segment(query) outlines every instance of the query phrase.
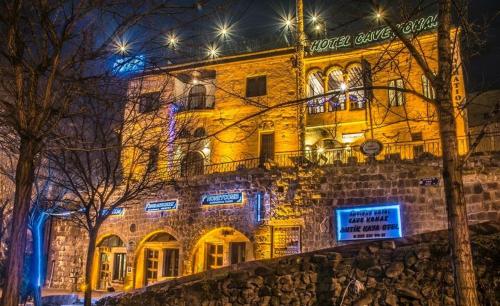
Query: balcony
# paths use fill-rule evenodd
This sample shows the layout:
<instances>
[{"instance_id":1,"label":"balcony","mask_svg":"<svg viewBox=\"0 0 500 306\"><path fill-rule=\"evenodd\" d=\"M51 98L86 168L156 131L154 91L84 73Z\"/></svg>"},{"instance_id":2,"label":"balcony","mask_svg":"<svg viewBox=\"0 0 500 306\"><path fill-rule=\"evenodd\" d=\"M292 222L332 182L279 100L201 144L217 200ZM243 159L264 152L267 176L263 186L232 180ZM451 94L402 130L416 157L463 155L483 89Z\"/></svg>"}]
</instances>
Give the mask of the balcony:
<instances>
[{"instance_id":1,"label":"balcony","mask_svg":"<svg viewBox=\"0 0 500 306\"><path fill-rule=\"evenodd\" d=\"M176 102L175 105L176 106L175 111L177 113L198 110L209 110L214 108L215 102L215 97L212 95L199 95L193 96L186 97Z\"/></svg>"},{"instance_id":2,"label":"balcony","mask_svg":"<svg viewBox=\"0 0 500 306\"><path fill-rule=\"evenodd\" d=\"M369 158L362 153L359 146L346 146L332 149L280 152L276 153L273 158L265 161L258 157L223 163L203 165L203 170L200 169L198 175L231 172L245 169L249 169L273 167L281 168L294 167L298 165L315 165L319 166L332 165L355 164L361 164L369 162ZM439 139L393 143L384 143L382 152L375 158L378 160L394 160L419 161L423 159L440 157L442 154L441 144ZM482 152L500 152L500 133L486 135L480 142L474 151L475 153ZM463 156L469 149L469 142L473 142L476 137L472 136L468 138L462 137L458 139L458 150Z\"/></svg>"}]
</instances>

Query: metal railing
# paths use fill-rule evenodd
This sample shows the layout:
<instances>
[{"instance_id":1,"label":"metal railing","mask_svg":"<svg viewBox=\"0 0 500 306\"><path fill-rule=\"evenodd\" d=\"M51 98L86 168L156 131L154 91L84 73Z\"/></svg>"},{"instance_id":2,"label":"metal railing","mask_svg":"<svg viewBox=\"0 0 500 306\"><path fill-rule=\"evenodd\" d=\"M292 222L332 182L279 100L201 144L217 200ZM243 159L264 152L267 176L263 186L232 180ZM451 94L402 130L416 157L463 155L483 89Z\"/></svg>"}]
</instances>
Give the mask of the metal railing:
<instances>
[{"instance_id":1,"label":"metal railing","mask_svg":"<svg viewBox=\"0 0 500 306\"><path fill-rule=\"evenodd\" d=\"M207 174L231 172L237 171L243 169L268 168L273 167L283 168L296 166L300 164L305 165L335 165L355 163L366 163L369 159L361 151L359 145L328 149L312 150L279 152L275 153L273 158L264 159L259 157L251 158L228 162L204 165L203 174ZM442 152L441 144L439 139L406 142L388 143L384 143L382 151L376 158L378 160L417 160L421 158L441 156ZM486 135L481 141L473 152L500 152L500 133ZM470 143L474 141L475 137L470 136L466 137L462 137L458 139L458 148L459 154L463 155L468 152Z\"/></svg>"}]
</instances>

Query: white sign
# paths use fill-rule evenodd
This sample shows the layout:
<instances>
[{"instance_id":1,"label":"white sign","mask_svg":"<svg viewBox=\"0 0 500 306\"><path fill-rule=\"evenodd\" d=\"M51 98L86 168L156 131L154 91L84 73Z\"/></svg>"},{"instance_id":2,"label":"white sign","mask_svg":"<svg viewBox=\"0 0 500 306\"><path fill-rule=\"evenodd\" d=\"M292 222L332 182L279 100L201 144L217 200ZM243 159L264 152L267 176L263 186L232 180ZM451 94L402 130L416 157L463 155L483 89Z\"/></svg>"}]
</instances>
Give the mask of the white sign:
<instances>
[{"instance_id":1,"label":"white sign","mask_svg":"<svg viewBox=\"0 0 500 306\"><path fill-rule=\"evenodd\" d=\"M381 142L377 140L371 139L362 143L360 147L362 153L368 156L377 156L382 150L383 146Z\"/></svg>"}]
</instances>

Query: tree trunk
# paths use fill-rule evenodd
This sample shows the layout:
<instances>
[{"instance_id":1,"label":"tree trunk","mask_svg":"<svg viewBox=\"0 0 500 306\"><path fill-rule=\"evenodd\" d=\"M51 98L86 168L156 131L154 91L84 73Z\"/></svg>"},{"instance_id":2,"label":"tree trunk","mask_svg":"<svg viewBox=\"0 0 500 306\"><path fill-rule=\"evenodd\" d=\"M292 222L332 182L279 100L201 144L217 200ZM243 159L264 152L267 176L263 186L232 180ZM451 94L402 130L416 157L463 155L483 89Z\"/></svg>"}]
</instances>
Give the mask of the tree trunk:
<instances>
[{"instance_id":1,"label":"tree trunk","mask_svg":"<svg viewBox=\"0 0 500 306\"><path fill-rule=\"evenodd\" d=\"M3 288L2 305L7 306L18 306L19 300L19 291L21 283L27 235L27 219L30 207L33 182L34 180L34 165L33 160L36 153L36 144L33 139L21 138L19 157L16 168L16 175L15 180L16 186L12 219L10 231L10 244L8 252L6 272L7 278Z\"/></svg>"},{"instance_id":2,"label":"tree trunk","mask_svg":"<svg viewBox=\"0 0 500 306\"><path fill-rule=\"evenodd\" d=\"M448 220L449 241L452 255L452 262L455 279L455 298L458 306L472 306L479 305L476 288L476 282L473 265L467 219L466 204L464 196L461 167L461 161L459 157L456 130L455 111L451 94L451 80L453 59L452 52L452 43L450 38L451 22L451 0L440 0L439 5L438 46L438 73L436 81L436 92L442 150L443 168L442 172L444 184L445 198Z\"/></svg>"},{"instance_id":3,"label":"tree trunk","mask_svg":"<svg viewBox=\"0 0 500 306\"><path fill-rule=\"evenodd\" d=\"M96 248L96 241L98 229L94 228L93 230L89 231L89 242L87 251L87 255L85 269L85 279L84 302L84 306L91 306L92 300L92 290L93 266L94 256Z\"/></svg>"}]
</instances>

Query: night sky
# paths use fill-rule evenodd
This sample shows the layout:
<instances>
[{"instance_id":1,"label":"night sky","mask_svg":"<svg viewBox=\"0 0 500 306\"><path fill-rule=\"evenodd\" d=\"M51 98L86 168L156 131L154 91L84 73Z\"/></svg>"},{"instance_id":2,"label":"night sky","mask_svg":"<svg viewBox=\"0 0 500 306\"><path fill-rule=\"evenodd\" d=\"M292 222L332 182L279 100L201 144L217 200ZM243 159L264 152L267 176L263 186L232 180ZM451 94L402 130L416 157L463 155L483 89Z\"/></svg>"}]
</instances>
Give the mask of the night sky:
<instances>
[{"instance_id":1,"label":"night sky","mask_svg":"<svg viewBox=\"0 0 500 306\"><path fill-rule=\"evenodd\" d=\"M167 60L173 63L207 57L207 46L217 45L220 56L286 46L292 42L287 37L287 31L283 25L284 18L294 19L295 0L211 0L181 18L172 17L170 21L163 20L164 27L152 27L158 32L151 34L151 28L131 34L132 38L147 35L158 37L165 37L165 32L178 34L179 46L173 54L165 45L165 39L161 40L157 50L162 66ZM475 24L474 29L480 31L479 40L468 41L462 48L465 65L465 77L469 93L480 90L500 88L500 72L498 68L500 49L500 42L496 37L500 30L500 17L492 20L484 32L482 26L500 12L500 0L469 0L469 19ZM350 34L382 26L375 20L373 7L367 4L367 0L304 0L305 8L305 24L309 39L315 39L311 15L317 15L327 27L327 36L331 37L343 34ZM401 12L415 10L414 1L381 0L381 6L388 15L395 20L401 16ZM421 17L435 14L437 10L434 0L420 0L422 12L416 15ZM228 37L222 39L216 34L223 24L230 29ZM196 22L184 22L189 19ZM185 5L187 1L180 1ZM189 1L192 5L196 1Z\"/></svg>"},{"instance_id":2,"label":"night sky","mask_svg":"<svg viewBox=\"0 0 500 306\"><path fill-rule=\"evenodd\" d=\"M500 32L500 17L494 18L495 14L500 14L500 0L469 0L470 6L469 18L475 24L475 28L481 32L479 36L482 42L479 46L475 41L472 47L462 51L466 67L466 81L469 92L496 88L500 88L500 56L500 40L498 36ZM334 36L338 34L356 32L373 24L371 20L365 17L372 15L372 8L365 5L366 1L331 1L311 1L305 0L306 29L308 25L308 16L314 12L319 15L327 22L328 36ZM249 36L268 34L271 30L275 35L280 23L279 13L294 11L294 1L278 1L254 0L241 22L241 31ZM493 19L485 32L482 28L488 21ZM397 3L398 1L384 1L387 8L389 3ZM426 10L431 14L435 7L430 7Z\"/></svg>"}]
</instances>

